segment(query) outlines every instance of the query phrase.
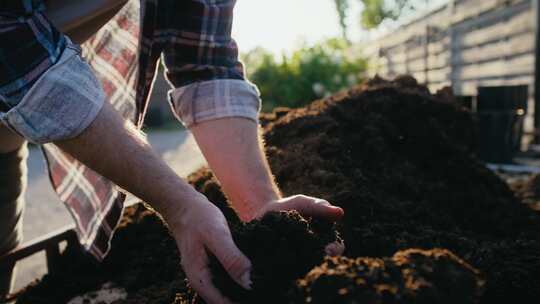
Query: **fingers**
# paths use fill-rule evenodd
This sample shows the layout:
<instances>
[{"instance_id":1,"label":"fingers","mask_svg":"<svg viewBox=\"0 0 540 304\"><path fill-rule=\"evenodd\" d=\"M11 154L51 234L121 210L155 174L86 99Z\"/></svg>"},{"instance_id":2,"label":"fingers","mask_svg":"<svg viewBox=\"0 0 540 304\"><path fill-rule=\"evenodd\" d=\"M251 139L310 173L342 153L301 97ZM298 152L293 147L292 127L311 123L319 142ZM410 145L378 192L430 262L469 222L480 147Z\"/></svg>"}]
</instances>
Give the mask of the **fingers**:
<instances>
[{"instance_id":1,"label":"fingers","mask_svg":"<svg viewBox=\"0 0 540 304\"><path fill-rule=\"evenodd\" d=\"M193 288L203 299L207 304L231 304L231 302L222 295L212 284L210 271L208 267L208 258L203 246L197 246L197 248L192 248L192 250L186 252L182 257L182 264L190 283Z\"/></svg>"},{"instance_id":2,"label":"fingers","mask_svg":"<svg viewBox=\"0 0 540 304\"><path fill-rule=\"evenodd\" d=\"M331 205L328 201L320 199L300 195L290 202L294 205L293 208L300 212L302 215L307 216L318 218L323 218L332 221L336 221L342 218L345 212L341 208Z\"/></svg>"},{"instance_id":3,"label":"fingers","mask_svg":"<svg viewBox=\"0 0 540 304\"><path fill-rule=\"evenodd\" d=\"M245 289L250 290L252 284L250 276L252 266L250 261L238 248L234 243L228 227L222 234L215 234L212 236L208 236L212 239L207 244L208 248L217 258L233 280Z\"/></svg>"},{"instance_id":4,"label":"fingers","mask_svg":"<svg viewBox=\"0 0 540 304\"><path fill-rule=\"evenodd\" d=\"M332 242L325 247L325 253L330 256L338 256L342 255L345 250L345 246L343 243L339 242Z\"/></svg>"},{"instance_id":5,"label":"fingers","mask_svg":"<svg viewBox=\"0 0 540 304\"><path fill-rule=\"evenodd\" d=\"M203 266L198 272L190 273L186 268L186 274L188 277L191 285L198 293L205 302L209 304L231 304L231 302L221 294L217 288L211 283L211 275L209 270L207 266Z\"/></svg>"}]
</instances>

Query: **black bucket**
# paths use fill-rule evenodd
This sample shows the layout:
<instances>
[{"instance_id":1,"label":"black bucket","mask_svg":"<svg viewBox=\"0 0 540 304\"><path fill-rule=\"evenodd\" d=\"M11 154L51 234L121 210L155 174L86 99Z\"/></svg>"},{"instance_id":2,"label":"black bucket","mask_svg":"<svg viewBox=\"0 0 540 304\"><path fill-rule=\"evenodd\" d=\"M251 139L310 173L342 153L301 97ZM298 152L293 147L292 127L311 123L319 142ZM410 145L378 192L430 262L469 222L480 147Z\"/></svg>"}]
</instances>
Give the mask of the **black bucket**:
<instances>
[{"instance_id":1,"label":"black bucket","mask_svg":"<svg viewBox=\"0 0 540 304\"><path fill-rule=\"evenodd\" d=\"M510 163L516 153L520 150L521 140L523 133L523 126L525 115L527 111L528 86L524 85L520 86L478 87L477 115L479 140L478 149L478 154L481 159L487 162L500 163Z\"/></svg>"}]
</instances>

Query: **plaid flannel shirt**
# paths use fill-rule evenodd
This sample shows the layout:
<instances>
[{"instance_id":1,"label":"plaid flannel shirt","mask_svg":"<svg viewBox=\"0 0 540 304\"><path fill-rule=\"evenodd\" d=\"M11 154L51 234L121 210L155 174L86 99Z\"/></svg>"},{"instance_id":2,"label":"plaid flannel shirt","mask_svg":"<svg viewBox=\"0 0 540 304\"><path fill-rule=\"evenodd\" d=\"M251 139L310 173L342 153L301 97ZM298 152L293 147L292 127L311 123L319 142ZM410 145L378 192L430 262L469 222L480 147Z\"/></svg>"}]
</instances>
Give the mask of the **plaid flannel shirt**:
<instances>
[{"instance_id":1,"label":"plaid flannel shirt","mask_svg":"<svg viewBox=\"0 0 540 304\"><path fill-rule=\"evenodd\" d=\"M186 97L203 96L196 115L185 114L189 124L198 119L204 120L209 111L221 108L218 103L226 103L228 113L212 113L211 117L230 116L243 116L252 119L255 111L235 106L232 96L237 92L256 95L257 91L251 84L251 92L239 88L240 82L245 83L242 64L238 61L237 45L231 38L232 17L235 0L139 0L130 0L116 16L82 46L84 56L103 86L108 101L126 118L132 120L138 127L142 125L158 63L161 56L166 68L166 77L175 88L169 93L173 107L181 105L176 115L182 116L182 112L196 106L189 102L182 102ZM76 223L79 240L83 247L99 260L103 259L109 250L112 236L122 214L125 195L112 183L51 144L45 144L43 150L46 158L53 187L70 211ZM40 4L38 0L22 0L28 10L28 4ZM212 98L202 92L212 91ZM23 87L27 85L24 81L20 81ZM214 86L207 85L214 82Z\"/></svg>"},{"instance_id":2,"label":"plaid flannel shirt","mask_svg":"<svg viewBox=\"0 0 540 304\"><path fill-rule=\"evenodd\" d=\"M45 7L41 1L23 0L25 1L0 1L0 41L1 45L0 52L0 86L2 94L0 96L0 111L4 111L16 105L21 96L25 95L36 81L38 77L58 61L66 46L65 36L60 34L57 30L49 26L49 22L43 13Z\"/></svg>"}]
</instances>

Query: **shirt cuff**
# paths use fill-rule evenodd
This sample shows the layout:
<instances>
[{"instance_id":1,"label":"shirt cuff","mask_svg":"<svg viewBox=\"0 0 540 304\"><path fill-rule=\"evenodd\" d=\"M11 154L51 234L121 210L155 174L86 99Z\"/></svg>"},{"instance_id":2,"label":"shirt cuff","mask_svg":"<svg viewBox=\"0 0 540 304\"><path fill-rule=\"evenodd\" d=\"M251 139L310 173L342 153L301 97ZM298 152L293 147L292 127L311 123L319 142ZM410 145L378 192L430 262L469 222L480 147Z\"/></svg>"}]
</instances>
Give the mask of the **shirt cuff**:
<instances>
[{"instance_id":1,"label":"shirt cuff","mask_svg":"<svg viewBox=\"0 0 540 304\"><path fill-rule=\"evenodd\" d=\"M5 113L0 113L0 119L5 125L31 142L39 144L74 138L84 131L96 118L105 101L105 94L99 82L93 73L90 67L80 56L80 47L69 43L58 62L42 75L16 106Z\"/></svg>"},{"instance_id":2,"label":"shirt cuff","mask_svg":"<svg viewBox=\"0 0 540 304\"><path fill-rule=\"evenodd\" d=\"M209 81L199 82L178 88L169 91L169 101L174 112L177 118L188 128L192 125L206 121L229 117L239 117L246 118L258 123L258 117L261 106L260 94L256 86L245 80L225 79L218 79Z\"/></svg>"}]
</instances>

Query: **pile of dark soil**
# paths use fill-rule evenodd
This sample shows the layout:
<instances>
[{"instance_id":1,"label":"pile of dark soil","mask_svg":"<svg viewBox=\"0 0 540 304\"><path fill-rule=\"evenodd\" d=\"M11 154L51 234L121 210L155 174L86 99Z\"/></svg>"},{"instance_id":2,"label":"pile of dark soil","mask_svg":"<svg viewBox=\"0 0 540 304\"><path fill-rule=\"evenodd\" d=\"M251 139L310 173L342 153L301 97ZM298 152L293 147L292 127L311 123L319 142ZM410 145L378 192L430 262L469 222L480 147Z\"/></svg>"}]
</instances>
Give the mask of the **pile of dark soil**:
<instances>
[{"instance_id":1,"label":"pile of dark soil","mask_svg":"<svg viewBox=\"0 0 540 304\"><path fill-rule=\"evenodd\" d=\"M334 258L329 258L320 266L313 269L299 284L303 299L297 303L327 304L332 303L352 304L356 303L371 304L412 304L421 303L468 304L477 303L484 282L478 279L478 272L448 251L439 249L427 251L415 249L397 252L392 258L362 258L352 259L344 257Z\"/></svg>"},{"instance_id":2,"label":"pile of dark soil","mask_svg":"<svg viewBox=\"0 0 540 304\"><path fill-rule=\"evenodd\" d=\"M40 304L65 303L75 296L98 289L106 282L113 282L115 286L125 288L128 293L128 298L120 303L126 304L137 303L157 303L161 304L180 303L188 293L184 274L180 265L180 259L175 242L160 218L142 204L138 204L132 207L126 208L123 219L115 235L112 243L113 249L102 264L96 264L92 258L84 254L77 248L67 248L62 257L62 262L54 273L46 275L39 281L27 287L17 299L17 303Z\"/></svg>"},{"instance_id":3,"label":"pile of dark soil","mask_svg":"<svg viewBox=\"0 0 540 304\"><path fill-rule=\"evenodd\" d=\"M486 281L480 303L509 303L519 297L521 303L536 303L540 295L540 215L519 202L507 185L477 160L473 154L475 141L474 124L467 112L459 108L447 94L432 95L412 78L404 77L392 82L376 79L362 86L296 110L281 109L261 118L271 167L281 188L286 195L301 193L323 198L345 209L345 218L338 228L347 246L346 257L369 257L358 260L374 267L372 262L410 248L430 249L446 247L473 267L479 269ZM187 291L174 243L156 216L140 211L127 215L127 223L116 235L110 257L96 272L95 279L82 278L78 258L66 258L69 277L71 286L81 279L86 287L76 287L77 294L108 279L127 288L130 297L124 303L187 303L191 296ZM471 301L478 295L473 283L456 282L451 278L462 275L466 282L477 282L470 276L475 272L449 255L428 254L425 259L416 259L420 254L414 254L414 259L404 259L407 265L397 266L395 259L381 259L389 269L415 269L416 275L435 285L424 293L411 293L403 289L400 293L418 296L417 304L427 294L446 295L448 286L439 284L443 281L456 283L451 288L464 288L463 297L468 291ZM238 227L239 221L207 169L193 174L189 180L223 210L232 227ZM45 298L50 290L61 291L59 275L51 275L29 290L23 297L34 294L34 299ZM359 270L356 262L342 262L340 272L358 275L355 280L356 286L363 286L361 280L373 280L373 275ZM271 284L246 297L265 299ZM264 274L270 268L263 264L256 266ZM18 303L63 303L59 300L50 302L28 301ZM406 277L394 276L393 287ZM433 272L424 271L426 264L435 267ZM295 258L288 251L279 258ZM304 282L320 282L309 275ZM338 294L343 287L337 283L323 288L339 287ZM308 266L302 261L296 261L303 270ZM291 262L275 259L274 265ZM309 283L311 294L319 291ZM442 297L432 303L447 303ZM363 295L348 290L349 295ZM320 299L308 294L305 298ZM284 286L274 289L283 292ZM327 263L322 268L334 267Z\"/></svg>"},{"instance_id":4,"label":"pile of dark soil","mask_svg":"<svg viewBox=\"0 0 540 304\"><path fill-rule=\"evenodd\" d=\"M540 174L531 174L528 178L524 179L520 179L510 183L510 187L521 200L530 207L535 210L540 211Z\"/></svg>"},{"instance_id":5,"label":"pile of dark soil","mask_svg":"<svg viewBox=\"0 0 540 304\"><path fill-rule=\"evenodd\" d=\"M391 83L377 78L363 86L312 104L304 108L291 110L281 109L275 113L262 117L270 164L280 187L286 195L301 193L318 196L344 208L346 215L339 228L347 247L346 257L380 257L391 256L397 251L412 248L432 249L436 247L447 248L481 271L486 276L486 288L480 303L511 302L518 293L523 303L535 303L540 295L540 215L519 202L506 183L483 165L475 156L475 124L468 112L458 107L447 94L432 95L412 78L402 77ZM196 187L221 205L226 202L210 172L204 170L193 175Z\"/></svg>"}]
</instances>

